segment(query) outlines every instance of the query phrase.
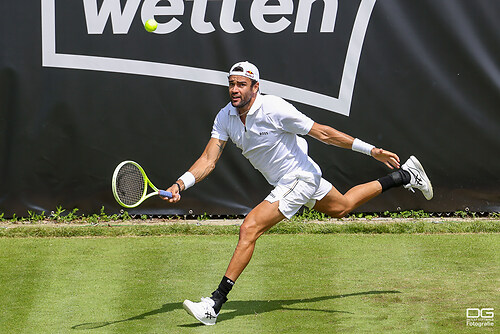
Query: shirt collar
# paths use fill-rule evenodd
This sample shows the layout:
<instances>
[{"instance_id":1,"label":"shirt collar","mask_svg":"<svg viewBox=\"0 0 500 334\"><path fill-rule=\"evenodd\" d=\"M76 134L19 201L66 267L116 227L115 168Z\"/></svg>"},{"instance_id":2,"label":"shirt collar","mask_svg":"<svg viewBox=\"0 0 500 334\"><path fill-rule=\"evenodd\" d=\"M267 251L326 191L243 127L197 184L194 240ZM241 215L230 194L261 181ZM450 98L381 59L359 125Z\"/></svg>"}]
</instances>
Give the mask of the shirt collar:
<instances>
[{"instance_id":1,"label":"shirt collar","mask_svg":"<svg viewBox=\"0 0 500 334\"><path fill-rule=\"evenodd\" d=\"M253 114L261 107L262 103L262 95L259 93L258 92L256 98L254 101L250 109L247 114L247 115L251 115ZM239 114L235 107L231 105L230 106L230 115L237 116L239 116Z\"/></svg>"}]
</instances>

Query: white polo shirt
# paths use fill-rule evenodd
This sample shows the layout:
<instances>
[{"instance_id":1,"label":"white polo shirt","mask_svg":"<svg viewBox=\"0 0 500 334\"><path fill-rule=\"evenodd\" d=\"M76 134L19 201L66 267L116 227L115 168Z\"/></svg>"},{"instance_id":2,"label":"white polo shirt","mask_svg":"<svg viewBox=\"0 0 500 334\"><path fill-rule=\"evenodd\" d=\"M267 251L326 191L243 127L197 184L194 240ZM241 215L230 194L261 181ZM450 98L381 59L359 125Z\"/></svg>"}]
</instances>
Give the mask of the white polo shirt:
<instances>
[{"instance_id":1,"label":"white polo shirt","mask_svg":"<svg viewBox=\"0 0 500 334\"><path fill-rule=\"evenodd\" d=\"M271 185L276 186L282 177L291 173L296 174L321 176L321 171L319 167L307 154L307 142L297 135L306 135L312 128L314 121L300 112L292 105L281 98L275 96L258 94L246 118L246 125L243 124L235 107L229 103L217 114L212 131L211 137L226 141L230 138L256 169L260 171Z\"/></svg>"}]
</instances>

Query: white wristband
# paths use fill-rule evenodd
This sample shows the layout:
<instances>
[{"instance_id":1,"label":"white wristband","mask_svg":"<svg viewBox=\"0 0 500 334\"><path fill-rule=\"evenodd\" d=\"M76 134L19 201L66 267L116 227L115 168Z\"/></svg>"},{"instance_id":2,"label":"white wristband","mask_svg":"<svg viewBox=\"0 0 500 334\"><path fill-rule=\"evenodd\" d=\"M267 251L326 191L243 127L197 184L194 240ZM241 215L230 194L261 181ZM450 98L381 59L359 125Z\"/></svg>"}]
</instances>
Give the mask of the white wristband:
<instances>
[{"instance_id":1,"label":"white wristband","mask_svg":"<svg viewBox=\"0 0 500 334\"><path fill-rule=\"evenodd\" d=\"M196 182L194 175L188 171L189 172L184 173L180 178L179 176L179 180L182 180L184 184L184 190L185 190L193 186Z\"/></svg>"},{"instance_id":2,"label":"white wristband","mask_svg":"<svg viewBox=\"0 0 500 334\"><path fill-rule=\"evenodd\" d=\"M365 154L371 156L371 152L373 148L375 148L376 147L363 141L357 138L355 138L353 143L352 146L352 150L357 152Z\"/></svg>"}]
</instances>

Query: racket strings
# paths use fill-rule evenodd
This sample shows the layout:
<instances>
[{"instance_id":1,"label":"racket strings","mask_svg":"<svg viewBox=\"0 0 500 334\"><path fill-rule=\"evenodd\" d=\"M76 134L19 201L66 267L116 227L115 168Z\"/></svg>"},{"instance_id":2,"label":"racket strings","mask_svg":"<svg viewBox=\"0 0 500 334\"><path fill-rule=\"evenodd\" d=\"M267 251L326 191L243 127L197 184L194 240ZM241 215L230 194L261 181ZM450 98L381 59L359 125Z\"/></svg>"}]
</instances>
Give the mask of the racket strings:
<instances>
[{"instance_id":1,"label":"racket strings","mask_svg":"<svg viewBox=\"0 0 500 334\"><path fill-rule=\"evenodd\" d=\"M117 174L116 181L116 191L120 201L126 205L134 205L142 199L144 193L145 187L145 180L139 168L133 164L127 163L121 167Z\"/></svg>"}]
</instances>

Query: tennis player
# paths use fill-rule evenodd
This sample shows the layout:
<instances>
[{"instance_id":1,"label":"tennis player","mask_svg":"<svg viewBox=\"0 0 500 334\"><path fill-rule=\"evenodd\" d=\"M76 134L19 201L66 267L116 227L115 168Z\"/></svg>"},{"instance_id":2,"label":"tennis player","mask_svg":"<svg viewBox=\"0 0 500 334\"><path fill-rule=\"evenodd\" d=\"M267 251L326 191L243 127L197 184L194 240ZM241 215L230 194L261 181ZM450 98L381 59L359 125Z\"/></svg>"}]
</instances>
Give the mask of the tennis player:
<instances>
[{"instance_id":1,"label":"tennis player","mask_svg":"<svg viewBox=\"0 0 500 334\"><path fill-rule=\"evenodd\" d=\"M183 306L188 313L205 325L214 325L222 306L227 300L227 296L236 281L251 259L257 239L274 225L286 218L291 218L303 205L333 217L341 218L356 208L390 188L402 186L411 190L416 189L420 190L428 201L433 197L432 185L422 166L413 155L400 167L400 159L396 154L354 138L329 126L316 123L280 97L259 94L259 72L256 66L246 61L237 63L231 67L228 77L230 102L217 115L213 126L211 138L202 154L189 170L184 174L168 189L174 196L166 201L177 202L181 199L180 192L188 189L211 173L220 157L229 138L241 149L243 154L274 188L267 197L248 214L240 227L239 240L226 272L217 289L212 293L211 297L201 298L201 302L184 301ZM342 194L329 182L322 178L321 168L308 156L306 142L302 135L308 135L327 144L363 153L376 159L395 171L374 181L359 185Z\"/></svg>"}]
</instances>

